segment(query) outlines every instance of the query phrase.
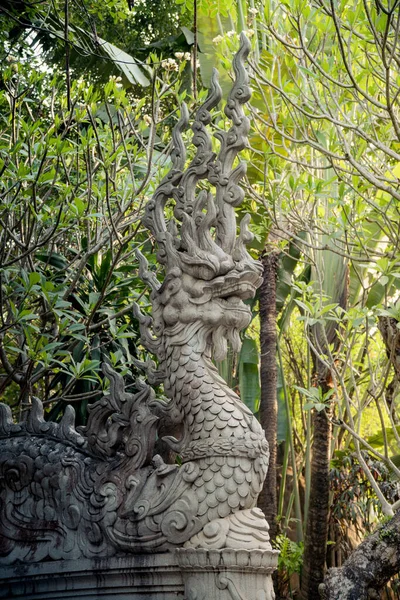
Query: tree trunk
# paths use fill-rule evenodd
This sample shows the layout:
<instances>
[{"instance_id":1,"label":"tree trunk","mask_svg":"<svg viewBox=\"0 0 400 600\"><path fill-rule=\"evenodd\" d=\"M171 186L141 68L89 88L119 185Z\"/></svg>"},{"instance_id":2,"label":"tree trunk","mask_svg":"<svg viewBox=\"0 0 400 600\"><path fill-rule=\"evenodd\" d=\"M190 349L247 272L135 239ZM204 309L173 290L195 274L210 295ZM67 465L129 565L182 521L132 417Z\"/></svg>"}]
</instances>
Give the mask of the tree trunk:
<instances>
[{"instance_id":1,"label":"tree trunk","mask_svg":"<svg viewBox=\"0 0 400 600\"><path fill-rule=\"evenodd\" d=\"M394 376L391 382L386 386L385 393L385 398L393 418L395 424L399 424L399 417L397 413L395 400L396 394L400 381L400 325L398 320L393 317L383 316L379 316L378 321L378 328L382 336L386 349L387 356L393 367L394 372Z\"/></svg>"},{"instance_id":2,"label":"tree trunk","mask_svg":"<svg viewBox=\"0 0 400 600\"><path fill-rule=\"evenodd\" d=\"M391 577L397 574L400 569L400 512L398 512L393 519L380 527L362 543L356 549L342 567L330 569L324 582L320 587L321 597L325 600L371 600L380 598L380 592Z\"/></svg>"},{"instance_id":3,"label":"tree trunk","mask_svg":"<svg viewBox=\"0 0 400 600\"><path fill-rule=\"evenodd\" d=\"M319 600L319 586L323 581L325 573L328 535L330 482L329 478L332 428L331 418L333 410L333 403L328 401L323 411L313 411L313 435L310 477L310 491L306 529L300 600ZM317 269L311 270L311 278L319 281L318 292L344 309L347 305L348 293L348 264L341 256L334 256L329 252L323 252L316 256ZM332 389L332 375L328 366L320 359L320 355L328 354L328 346L334 357L340 345L338 334L338 324L334 321L327 320L322 324L316 323L309 326L308 332L313 342L311 349L313 364L313 381L320 387L323 397Z\"/></svg>"},{"instance_id":4,"label":"tree trunk","mask_svg":"<svg viewBox=\"0 0 400 600\"><path fill-rule=\"evenodd\" d=\"M261 358L260 370L261 388L260 411L260 422L265 432L266 438L269 444L270 454L268 473L262 490L258 500L258 505L263 511L270 526L270 534L272 539L276 537L277 527L276 519L277 513L277 487L276 476L277 440L276 436L277 428L277 367L276 360L277 342L276 319L276 285L278 254L275 250L262 256L263 270L263 280L260 290L259 308L260 312L260 336Z\"/></svg>"},{"instance_id":5,"label":"tree trunk","mask_svg":"<svg viewBox=\"0 0 400 600\"><path fill-rule=\"evenodd\" d=\"M313 418L313 442L312 447L310 497L305 540L305 545L301 589L301 600L319 600L319 585L323 582L324 576L328 531L329 503L329 470L331 435L332 430L330 416L330 408L320 411L314 411ZM329 388L325 384L326 389L322 389L325 393Z\"/></svg>"}]
</instances>

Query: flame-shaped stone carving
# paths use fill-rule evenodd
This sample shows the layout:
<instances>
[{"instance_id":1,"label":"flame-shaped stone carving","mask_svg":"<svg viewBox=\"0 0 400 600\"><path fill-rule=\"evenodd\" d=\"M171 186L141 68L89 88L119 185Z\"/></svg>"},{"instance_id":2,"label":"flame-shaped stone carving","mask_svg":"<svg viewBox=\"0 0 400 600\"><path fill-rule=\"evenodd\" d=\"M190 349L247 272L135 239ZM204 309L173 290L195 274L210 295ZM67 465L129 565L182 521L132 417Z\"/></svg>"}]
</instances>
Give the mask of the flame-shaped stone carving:
<instances>
[{"instance_id":1,"label":"flame-shaped stone carving","mask_svg":"<svg viewBox=\"0 0 400 600\"><path fill-rule=\"evenodd\" d=\"M259 422L219 375L212 360L223 360L229 343L236 352L240 347L240 331L250 323L251 314L244 300L252 297L261 281L261 267L245 249L251 239L247 216L242 220L238 236L235 211L245 195L238 183L247 170L244 162L235 163L238 153L246 147L249 122L242 109L250 94L244 62L251 46L243 35L240 49L234 60L235 81L224 111L233 124L228 131L218 131L219 153L215 153L208 129L212 118L211 111L222 100L217 74L214 70L210 94L198 111L192 126L196 155L187 167L182 132L188 127L188 111L184 104L173 137L172 167L146 207L144 222L154 237L165 276L162 285L149 270L145 258L138 252L141 278L151 287L152 318L135 309L145 347L158 358L158 368L151 362L138 364L147 372L149 383L163 383L168 403L156 402L150 387L142 384L136 395L126 393L122 378L105 365L102 369L111 382L111 393L91 406L87 426L75 430L73 408L68 408L60 424L45 422L41 403L35 399L27 421L14 426L8 408L0 404L0 553L2 563L86 557L104 557L123 552L165 550L183 546L191 549L191 558L196 549L213 553L222 552L221 564L237 565L243 559L227 550L244 551L252 569L261 557L270 573L275 559L269 543L268 526L256 503L268 467L268 446ZM181 458L181 465L167 464L153 452L159 418L182 428L180 439L169 436L163 438ZM233 589L238 583L218 583L219 589ZM188 559L183 548L180 557L188 570ZM253 550L259 553L248 559L248 554Z\"/></svg>"},{"instance_id":2,"label":"flame-shaped stone carving","mask_svg":"<svg viewBox=\"0 0 400 600\"><path fill-rule=\"evenodd\" d=\"M218 82L218 74L214 70L210 93L205 103L198 111L193 126L193 142L198 152L185 169L186 154L181 135L188 125L188 112L184 105L174 133L175 148L172 157L172 168L161 183L151 201L147 204L144 222L157 242L159 262L164 265L165 275L163 283L151 282L152 292L153 319L139 315L143 344L158 356L161 371L165 373L164 388L170 400L162 413L172 421L184 425L181 440L168 439L171 448L180 453L184 467L196 472L190 492L190 511L194 519L182 527L182 540L193 546L207 545L203 534L197 534L210 522L219 523L220 541L213 540L214 547L233 543L226 530L230 525L230 517L240 511L252 510L264 480L268 463L268 447L260 426L254 416L220 377L212 361L224 359L229 342L235 351L240 349L240 331L250 322L250 310L243 301L253 296L261 280L261 266L247 253L246 244L252 239L248 227L248 215L243 220L237 237L235 209L243 200L244 192L238 184L246 171L245 163L234 164L238 153L247 146L249 123L242 106L250 97L247 74L243 64L251 46L243 35L240 49L234 60L235 80L225 108L226 115L232 122L231 129L214 134L220 144L219 153L215 154L207 127L211 122L211 110L220 102L222 94ZM267 525L259 513L255 513L259 520L262 541L251 534L251 528L246 529L254 547L268 547ZM148 278L144 256L138 255L141 262L143 279ZM174 215L167 221L166 214Z\"/></svg>"}]
</instances>

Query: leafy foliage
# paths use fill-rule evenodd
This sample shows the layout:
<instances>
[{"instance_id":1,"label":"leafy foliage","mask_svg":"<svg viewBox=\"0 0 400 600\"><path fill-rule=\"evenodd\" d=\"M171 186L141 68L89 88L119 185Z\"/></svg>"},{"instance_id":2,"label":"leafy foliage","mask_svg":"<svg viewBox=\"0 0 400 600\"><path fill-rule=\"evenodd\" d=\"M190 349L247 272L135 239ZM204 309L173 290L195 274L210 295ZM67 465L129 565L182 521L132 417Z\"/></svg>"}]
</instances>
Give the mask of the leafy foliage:
<instances>
[{"instance_id":1,"label":"leafy foliage","mask_svg":"<svg viewBox=\"0 0 400 600\"><path fill-rule=\"evenodd\" d=\"M152 253L152 246L140 223L141 209L157 182L157 172L166 168L168 132L161 123L159 136L153 118L143 120L142 114L146 99L133 103L116 78L111 78L101 92L79 79L72 82L70 91L71 105L69 109L65 85L62 75L48 73L39 59L28 62L14 59L3 72L5 88L0 94L0 105L3 118L0 140L0 168L2 175L0 203L1 322L0 333L0 389L12 406L22 408L32 394L40 396L48 406L54 406L51 417L57 417L67 402L79 403L79 420L85 420L86 405L101 393L99 363L106 359L123 372L135 371L137 324L132 313L132 305L146 293L138 277L134 249L139 246ZM156 119L164 95L174 93L169 74L165 82L154 80L153 110Z\"/></svg>"},{"instance_id":2,"label":"leafy foliage","mask_svg":"<svg viewBox=\"0 0 400 600\"><path fill-rule=\"evenodd\" d=\"M90 79L91 83L105 83L110 76L123 76L125 86L133 86L137 94L143 95L140 86L149 86L149 77L151 70L146 63L151 52L157 51L170 56L177 51L188 51L193 41L188 34L189 30L184 26L191 24L181 17L179 9L176 5L165 0L150 0L146 2L137 2L130 8L125 0L110 0L106 2L92 1L91 3L59 0L48 0L39 3L7 2L0 9L5 19L2 33L9 41L9 49L26 46L43 55L47 63L61 70L67 65L74 70L75 75Z\"/></svg>"},{"instance_id":3,"label":"leafy foliage","mask_svg":"<svg viewBox=\"0 0 400 600\"><path fill-rule=\"evenodd\" d=\"M360 539L374 530L376 523L385 519L373 489L363 469L354 453L347 451L336 451L332 461L330 475L333 494L331 518L340 528L343 534L347 528L353 528L358 534ZM363 457L367 462L374 477L385 494L394 503L399 499L399 484L385 464L364 452ZM342 544L347 537L343 535ZM342 550L349 552L348 548Z\"/></svg>"}]
</instances>

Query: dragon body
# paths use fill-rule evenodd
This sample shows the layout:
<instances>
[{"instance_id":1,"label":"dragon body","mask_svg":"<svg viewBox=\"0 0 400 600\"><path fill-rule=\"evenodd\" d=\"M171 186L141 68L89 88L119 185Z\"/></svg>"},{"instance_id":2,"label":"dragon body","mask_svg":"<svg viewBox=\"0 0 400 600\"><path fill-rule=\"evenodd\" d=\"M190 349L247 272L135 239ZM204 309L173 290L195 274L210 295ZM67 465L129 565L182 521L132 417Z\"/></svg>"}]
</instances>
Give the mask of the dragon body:
<instances>
[{"instance_id":1,"label":"dragon body","mask_svg":"<svg viewBox=\"0 0 400 600\"><path fill-rule=\"evenodd\" d=\"M252 236L247 229L248 217L243 217L237 237L235 210L245 196L238 184L245 171L244 163L234 164L238 153L246 147L249 122L241 107L251 96L243 63L250 49L245 37L234 61L235 81L224 112L233 123L229 130L215 133L221 145L218 155L214 153L207 128L211 121L211 111L222 98L215 72L209 96L197 113L192 129L196 155L187 168L182 133L189 123L185 105L175 130L171 169L147 205L144 223L154 236L165 275L162 285L150 270L143 256L138 252L141 278L151 287L152 318L137 311L143 344L158 357L159 369L146 368L150 383L163 383L168 402L160 404L147 384L138 382L139 390L135 395L125 392L123 379L105 364L102 369L111 382L110 393L91 406L87 426L75 429L73 408L68 407L60 424L45 422L41 403L36 399L25 422L13 425L8 407L0 405L0 560L4 563L118 555L128 552L162 550L184 545L196 548L269 548L268 526L261 512L255 507L268 467L268 446L258 421L219 375L213 362L224 358L229 344L236 352L240 347L239 332L249 324L252 315L244 301L252 297L261 281L261 267L245 249ZM154 451L159 422L181 427L180 437L166 436L165 440L180 457L182 464L166 464Z\"/></svg>"}]
</instances>

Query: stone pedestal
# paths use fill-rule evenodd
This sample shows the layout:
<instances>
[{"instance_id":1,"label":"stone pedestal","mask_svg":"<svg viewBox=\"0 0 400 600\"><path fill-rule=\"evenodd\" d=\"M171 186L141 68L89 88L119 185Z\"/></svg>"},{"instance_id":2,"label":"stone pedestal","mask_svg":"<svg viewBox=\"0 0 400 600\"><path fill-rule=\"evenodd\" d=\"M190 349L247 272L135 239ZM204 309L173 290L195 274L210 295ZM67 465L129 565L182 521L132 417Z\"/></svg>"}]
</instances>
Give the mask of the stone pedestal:
<instances>
[{"instance_id":1,"label":"stone pedestal","mask_svg":"<svg viewBox=\"0 0 400 600\"><path fill-rule=\"evenodd\" d=\"M156 553L152 555L134 555L121 558L69 560L36 563L30 565L18 564L0 567L0 598L4 600L18 599L29 600L100 600L183 600L184 596L183 592L184 588L180 568L174 555L170 553Z\"/></svg>"},{"instance_id":2,"label":"stone pedestal","mask_svg":"<svg viewBox=\"0 0 400 600\"><path fill-rule=\"evenodd\" d=\"M187 548L176 550L176 554L182 573L185 590L185 600L275 600L271 575L277 566L278 556L278 551L272 550L237 550L233 549L213 550Z\"/></svg>"},{"instance_id":3,"label":"stone pedestal","mask_svg":"<svg viewBox=\"0 0 400 600\"><path fill-rule=\"evenodd\" d=\"M156 553L152 555L135 555L118 558L43 562L30 565L18 564L0 567L0 599L5 600L17 599L30 600L119 600L123 598L136 600L274 600L274 596L271 575L277 564L278 551L269 550L209 550L188 548L177 550L175 555L171 553Z\"/></svg>"}]
</instances>

